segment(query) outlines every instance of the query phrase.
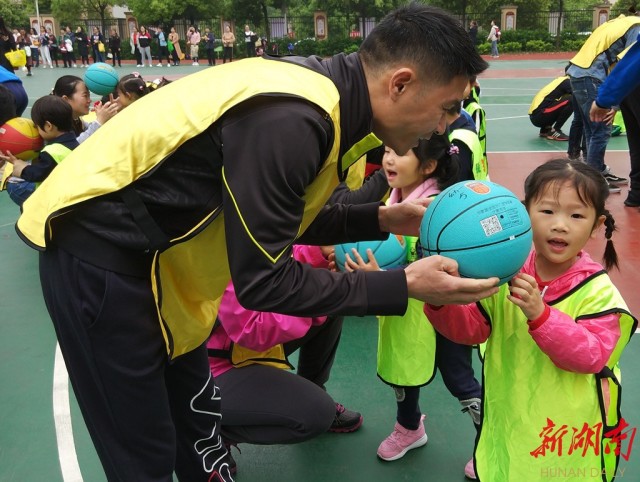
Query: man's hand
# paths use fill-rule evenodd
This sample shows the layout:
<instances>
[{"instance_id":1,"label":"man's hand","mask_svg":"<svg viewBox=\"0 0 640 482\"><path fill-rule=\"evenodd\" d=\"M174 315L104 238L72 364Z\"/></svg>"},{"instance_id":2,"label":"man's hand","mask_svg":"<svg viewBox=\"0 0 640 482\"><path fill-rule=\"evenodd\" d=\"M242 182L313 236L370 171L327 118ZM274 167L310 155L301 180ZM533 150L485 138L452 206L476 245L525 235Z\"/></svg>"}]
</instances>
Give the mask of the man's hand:
<instances>
[{"instance_id":1,"label":"man's hand","mask_svg":"<svg viewBox=\"0 0 640 482\"><path fill-rule=\"evenodd\" d=\"M403 235L415 236L419 236L419 227L427 207L431 202L433 198L423 198L408 202L394 204L390 206L380 206L378 215L380 231Z\"/></svg>"},{"instance_id":2,"label":"man's hand","mask_svg":"<svg viewBox=\"0 0 640 482\"><path fill-rule=\"evenodd\" d=\"M593 122L603 122L607 124L611 124L616 113L615 109L598 107L595 101L594 101L591 107L590 112L590 120Z\"/></svg>"},{"instance_id":3,"label":"man's hand","mask_svg":"<svg viewBox=\"0 0 640 482\"><path fill-rule=\"evenodd\" d=\"M436 306L448 304L466 304L476 302L498 292L498 278L479 279L461 278L458 272L458 265L455 260L440 256L430 256L412 263L405 268L409 297L417 299Z\"/></svg>"}]
</instances>

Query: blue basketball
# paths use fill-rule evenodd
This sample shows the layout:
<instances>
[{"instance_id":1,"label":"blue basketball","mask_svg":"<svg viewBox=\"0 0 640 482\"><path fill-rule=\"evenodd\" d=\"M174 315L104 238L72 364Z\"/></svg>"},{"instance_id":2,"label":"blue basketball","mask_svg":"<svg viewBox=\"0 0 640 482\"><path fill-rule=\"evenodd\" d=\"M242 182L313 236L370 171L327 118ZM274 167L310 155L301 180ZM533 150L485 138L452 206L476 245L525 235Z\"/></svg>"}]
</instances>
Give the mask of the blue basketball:
<instances>
[{"instance_id":1,"label":"blue basketball","mask_svg":"<svg viewBox=\"0 0 640 482\"><path fill-rule=\"evenodd\" d=\"M101 96L108 95L114 91L119 80L116 70L109 64L103 62L99 62L91 65L86 71L84 75L84 81L90 91Z\"/></svg>"},{"instance_id":2,"label":"blue basketball","mask_svg":"<svg viewBox=\"0 0 640 482\"><path fill-rule=\"evenodd\" d=\"M355 248L365 262L369 261L367 253L367 249L371 249L376 260L380 268L387 269L404 266L407 262L407 243L403 236L391 234L387 240L367 241L363 241L352 243L346 243L335 246L335 256L336 262L340 270L343 271L347 252L353 260L352 248Z\"/></svg>"},{"instance_id":3,"label":"blue basketball","mask_svg":"<svg viewBox=\"0 0 640 482\"><path fill-rule=\"evenodd\" d=\"M531 249L532 243L532 234L529 216L523 204L513 193L504 187L488 181L462 181L442 191L426 210L420 229L420 240L424 256L433 255L441 255L454 259L458 262L460 276L471 278L499 277L501 285L511 279L522 267Z\"/></svg>"}]
</instances>

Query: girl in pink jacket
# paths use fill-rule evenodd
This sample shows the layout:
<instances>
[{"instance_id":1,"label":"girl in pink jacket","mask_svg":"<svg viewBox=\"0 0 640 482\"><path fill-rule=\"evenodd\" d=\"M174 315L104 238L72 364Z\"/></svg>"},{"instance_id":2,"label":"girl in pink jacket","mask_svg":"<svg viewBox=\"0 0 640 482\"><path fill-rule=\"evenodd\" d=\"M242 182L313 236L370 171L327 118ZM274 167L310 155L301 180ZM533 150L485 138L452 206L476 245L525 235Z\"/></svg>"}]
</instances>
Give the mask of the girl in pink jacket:
<instances>
[{"instance_id":1,"label":"girl in pink jacket","mask_svg":"<svg viewBox=\"0 0 640 482\"><path fill-rule=\"evenodd\" d=\"M525 203L531 219L534 247L520 273L494 296L466 306L425 306L425 312L436 329L451 340L469 344L487 342L483 370L482 423L474 454L477 477L483 481L525 480L529 482L548 479L550 467L558 467L576 474L601 474L604 482L614 477L620 450L620 433L625 423L620 414L618 359L638 323L601 265L593 261L583 248L604 224L607 242L604 257L605 268L617 267L617 256L611 240L615 220L604 207L609 191L605 180L598 172L582 162L557 159L539 166L525 181Z\"/></svg>"},{"instance_id":2,"label":"girl in pink jacket","mask_svg":"<svg viewBox=\"0 0 640 482\"><path fill-rule=\"evenodd\" d=\"M302 317L249 310L242 307L236 297L234 287L230 282L222 298L217 319L208 343L210 367L217 384L224 394L222 404L222 436L226 444L247 443L269 445L301 442L326 432L354 432L363 423L361 414L347 409L333 400L323 386L328 380L341 334L343 316ZM293 258L319 269L327 269L329 264L320 247L295 245L293 249ZM292 368L287 359L289 355L299 349L297 376L285 371ZM231 461L232 473L235 472L235 461Z\"/></svg>"}]
</instances>

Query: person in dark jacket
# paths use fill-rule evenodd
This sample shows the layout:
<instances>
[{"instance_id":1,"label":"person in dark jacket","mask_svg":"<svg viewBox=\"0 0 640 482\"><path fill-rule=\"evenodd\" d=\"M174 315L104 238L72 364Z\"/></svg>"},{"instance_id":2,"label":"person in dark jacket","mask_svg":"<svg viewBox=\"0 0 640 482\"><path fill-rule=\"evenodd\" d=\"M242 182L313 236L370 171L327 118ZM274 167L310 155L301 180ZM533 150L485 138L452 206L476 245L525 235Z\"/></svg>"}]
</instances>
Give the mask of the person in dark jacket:
<instances>
[{"instance_id":1,"label":"person in dark jacket","mask_svg":"<svg viewBox=\"0 0 640 482\"><path fill-rule=\"evenodd\" d=\"M619 104L627 131L627 138L631 167L629 192L623 204L628 207L640 207L640 42L640 33L635 42L598 90L597 96L590 109L590 120L596 122L611 122L614 114L612 107Z\"/></svg>"},{"instance_id":2,"label":"person in dark jacket","mask_svg":"<svg viewBox=\"0 0 640 482\"><path fill-rule=\"evenodd\" d=\"M85 68L89 66L89 47L90 43L87 34L81 26L78 26L76 30L75 37L77 44L78 53L80 57L81 61L81 67Z\"/></svg>"},{"instance_id":3,"label":"person in dark jacket","mask_svg":"<svg viewBox=\"0 0 640 482\"><path fill-rule=\"evenodd\" d=\"M116 28L112 28L111 33L109 39L109 48L112 55L112 64L115 68L116 62L120 68L121 66L121 41L120 37Z\"/></svg>"},{"instance_id":4,"label":"person in dark jacket","mask_svg":"<svg viewBox=\"0 0 640 482\"><path fill-rule=\"evenodd\" d=\"M477 43L478 25L476 20L471 20L469 28L469 35L474 47Z\"/></svg>"},{"instance_id":5,"label":"person in dark jacket","mask_svg":"<svg viewBox=\"0 0 640 482\"><path fill-rule=\"evenodd\" d=\"M104 53L105 49L104 45L105 39L99 28L94 26L93 28L93 32L90 39L92 49L93 59L94 63L99 62L104 62Z\"/></svg>"},{"instance_id":6,"label":"person in dark jacket","mask_svg":"<svg viewBox=\"0 0 640 482\"><path fill-rule=\"evenodd\" d=\"M413 2L389 14L370 32L358 52L326 59L293 57L249 59L190 75L141 99L119 113L120 123L108 123L76 149L29 199L16 229L24 241L41 250L40 267L43 292L87 426L109 480L170 480L174 471L180 481L232 481L227 451L220 437L221 394L210 373L205 342L215 321L217 302L232 277L239 302L248 309L306 316L328 313L338 315L403 314L409 297L435 304L474 302L497 292L498 279L465 279L458 276L456 261L438 256L423 258L402 269L365 273L336 273L303 265L290 257L293 242L322 245L365 239L385 239L391 233L416 235L428 201L382 206L378 203L326 206L327 200L352 163L383 142L402 154L433 132L445 132L445 111L461 103L469 79L488 68L455 18L440 10ZM160 105L172 107L160 129L150 129L144 119Z\"/></svg>"}]
</instances>

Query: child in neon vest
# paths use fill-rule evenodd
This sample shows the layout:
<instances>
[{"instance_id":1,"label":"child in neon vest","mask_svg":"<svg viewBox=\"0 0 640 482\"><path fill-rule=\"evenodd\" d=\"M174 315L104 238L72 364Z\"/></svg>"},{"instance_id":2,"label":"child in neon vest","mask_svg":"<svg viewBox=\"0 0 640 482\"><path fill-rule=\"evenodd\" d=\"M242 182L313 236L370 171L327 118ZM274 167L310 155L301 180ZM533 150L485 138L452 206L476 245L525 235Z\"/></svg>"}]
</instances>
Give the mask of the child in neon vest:
<instances>
[{"instance_id":1,"label":"child in neon vest","mask_svg":"<svg viewBox=\"0 0 640 482\"><path fill-rule=\"evenodd\" d=\"M438 331L456 342L472 344L487 341L484 363L482 422L474 454L477 476L482 481L525 480L529 482L547 480L553 469L560 469L582 479L602 474L601 480L610 481L615 474L625 423L619 412L620 383L618 360L637 324L603 267L591 259L583 247L604 223L607 242L603 261L607 269L617 266L617 257L611 239L615 221L604 205L609 191L605 180L596 170L579 161L556 159L539 166L525 181L525 201L532 223L534 247L521 272L508 284L503 285L498 293L475 304L460 306L425 306L425 312Z\"/></svg>"},{"instance_id":2,"label":"child in neon vest","mask_svg":"<svg viewBox=\"0 0 640 482\"><path fill-rule=\"evenodd\" d=\"M35 190L38 184L45 180L57 165L78 145L73 128L72 107L60 97L48 95L36 100L32 108L31 115L40 135L48 144L40 151L35 159L28 161L17 158L10 152L0 153L0 161L5 161L11 164L12 171L5 174L7 182L3 183L13 201L20 206Z\"/></svg>"},{"instance_id":3,"label":"child in neon vest","mask_svg":"<svg viewBox=\"0 0 640 482\"><path fill-rule=\"evenodd\" d=\"M403 457L409 450L423 446L427 443L427 437L419 404L420 388L434 379L436 367L440 369L443 380L449 390L459 401L475 422L479 424L481 388L473 373L470 358L470 348L453 343L436 333L423 313L422 304L410 298L407 312L402 316L379 316L378 361L378 375L380 379L394 388L397 405L396 423L393 431L380 445L376 453L382 460L393 461ZM391 149L386 147L381 165L392 189L388 203L392 204L435 195L459 179L459 161L457 157L457 146L451 145L446 134L432 136L430 140L421 140L418 146L403 156L399 156ZM370 263L365 263L355 251L347 262L347 269L379 270L375 255L368 253ZM417 238L407 238L408 252L407 263L417 260Z\"/></svg>"}]
</instances>

